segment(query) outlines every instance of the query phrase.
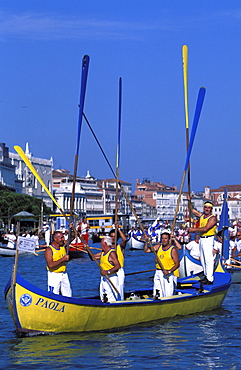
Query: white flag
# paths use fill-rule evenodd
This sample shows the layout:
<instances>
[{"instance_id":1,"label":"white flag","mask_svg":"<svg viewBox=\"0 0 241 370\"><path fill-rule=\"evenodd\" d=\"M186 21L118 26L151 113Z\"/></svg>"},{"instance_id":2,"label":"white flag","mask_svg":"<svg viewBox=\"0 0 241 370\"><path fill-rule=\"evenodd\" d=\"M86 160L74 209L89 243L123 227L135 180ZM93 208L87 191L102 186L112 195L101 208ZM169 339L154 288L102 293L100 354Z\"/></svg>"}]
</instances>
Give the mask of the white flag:
<instances>
[{"instance_id":1,"label":"white flag","mask_svg":"<svg viewBox=\"0 0 241 370\"><path fill-rule=\"evenodd\" d=\"M35 253L36 243L35 239L23 237L18 237L17 244L17 249L20 251L30 252L31 253Z\"/></svg>"}]
</instances>

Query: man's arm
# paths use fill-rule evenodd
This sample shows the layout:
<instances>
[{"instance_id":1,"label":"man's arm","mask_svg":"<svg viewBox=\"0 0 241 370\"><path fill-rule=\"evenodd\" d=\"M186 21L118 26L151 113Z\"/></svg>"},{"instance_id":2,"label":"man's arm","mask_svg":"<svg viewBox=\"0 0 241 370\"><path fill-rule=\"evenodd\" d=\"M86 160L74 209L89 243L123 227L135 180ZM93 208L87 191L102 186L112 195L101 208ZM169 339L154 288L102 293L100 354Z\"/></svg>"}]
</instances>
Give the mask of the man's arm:
<instances>
[{"instance_id":1,"label":"man's arm","mask_svg":"<svg viewBox=\"0 0 241 370\"><path fill-rule=\"evenodd\" d=\"M182 246L174 235L174 233L172 233L171 238L172 242L174 242L175 247L180 250L182 250Z\"/></svg>"},{"instance_id":2,"label":"man's arm","mask_svg":"<svg viewBox=\"0 0 241 370\"><path fill-rule=\"evenodd\" d=\"M69 261L69 255L67 255L67 254L60 259L56 261L53 261L53 256L51 248L47 247L47 249L45 251L45 257L47 265L50 269L52 269L59 266L65 262Z\"/></svg>"},{"instance_id":3,"label":"man's arm","mask_svg":"<svg viewBox=\"0 0 241 370\"><path fill-rule=\"evenodd\" d=\"M188 198L188 206L192 214L193 214L198 217L201 217L202 213L193 208L192 201L191 203L191 199L188 195L187 200Z\"/></svg>"},{"instance_id":4,"label":"man's arm","mask_svg":"<svg viewBox=\"0 0 241 370\"><path fill-rule=\"evenodd\" d=\"M115 226L117 229L122 240L121 245L122 249L125 249L126 245L126 237L122 230L119 226L118 222L115 222Z\"/></svg>"},{"instance_id":5,"label":"man's arm","mask_svg":"<svg viewBox=\"0 0 241 370\"><path fill-rule=\"evenodd\" d=\"M203 233L207 232L217 224L217 220L216 216L211 217L208 221L206 226L202 227L194 228L190 228L188 229L190 233L191 232L198 233L198 232Z\"/></svg>"},{"instance_id":6,"label":"man's arm","mask_svg":"<svg viewBox=\"0 0 241 370\"><path fill-rule=\"evenodd\" d=\"M117 257L117 255L115 251L112 251L109 256L109 262L114 266L111 269L107 270L102 270L101 273L103 275L108 275L109 273L112 274L118 271L121 267Z\"/></svg>"},{"instance_id":7,"label":"man's arm","mask_svg":"<svg viewBox=\"0 0 241 370\"><path fill-rule=\"evenodd\" d=\"M172 272L174 272L178 267L179 269L180 263L178 253L176 249L174 247L172 250L172 257L175 264L170 270Z\"/></svg>"}]
</instances>

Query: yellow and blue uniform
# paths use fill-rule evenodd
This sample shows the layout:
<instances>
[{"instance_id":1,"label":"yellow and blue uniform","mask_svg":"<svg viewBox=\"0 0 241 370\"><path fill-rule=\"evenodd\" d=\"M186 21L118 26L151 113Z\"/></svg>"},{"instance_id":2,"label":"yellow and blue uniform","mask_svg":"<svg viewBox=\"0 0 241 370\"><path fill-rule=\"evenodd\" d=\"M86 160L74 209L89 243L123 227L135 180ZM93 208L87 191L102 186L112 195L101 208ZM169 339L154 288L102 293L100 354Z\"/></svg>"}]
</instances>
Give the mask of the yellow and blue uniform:
<instances>
[{"instance_id":1,"label":"yellow and blue uniform","mask_svg":"<svg viewBox=\"0 0 241 370\"><path fill-rule=\"evenodd\" d=\"M113 287L110 283L109 280L111 280L115 287L118 287L118 280L117 273L113 273L109 275L108 274L109 279L105 276L101 276L100 289L100 295L102 302L104 299L104 295L106 295L109 303L110 302L111 302L119 300L119 296L116 292ZM100 262L100 266L102 270L106 270L108 271L114 267L113 264L109 261L109 257L112 252L116 252L114 248L110 248L108 252L104 253L104 252L101 253Z\"/></svg>"},{"instance_id":2,"label":"yellow and blue uniform","mask_svg":"<svg viewBox=\"0 0 241 370\"><path fill-rule=\"evenodd\" d=\"M213 217L216 217L212 214L210 215L205 217L204 213L200 218L199 228L200 227L205 227L210 219ZM216 233L216 225L214 225L211 229L206 232L200 233L201 238L203 236L214 236Z\"/></svg>"},{"instance_id":3,"label":"yellow and blue uniform","mask_svg":"<svg viewBox=\"0 0 241 370\"><path fill-rule=\"evenodd\" d=\"M157 262L156 265L156 270L154 278L153 294L155 297L158 290L158 293L159 297L166 297L171 296L173 295L176 283L177 282L178 270L176 270L166 276L161 269L161 268ZM169 246L167 250L163 250L163 246L161 245L160 245L157 251L157 256L160 260L164 269L168 271L172 269L175 265L175 263L172 257L172 252L173 248L175 248L173 245Z\"/></svg>"},{"instance_id":4,"label":"yellow and blue uniform","mask_svg":"<svg viewBox=\"0 0 241 370\"><path fill-rule=\"evenodd\" d=\"M101 254L100 261L100 267L104 270L109 270L113 268L113 264L110 262L109 261L109 257L110 253L114 251L115 250L111 248L107 253L102 252Z\"/></svg>"},{"instance_id":5,"label":"yellow and blue uniform","mask_svg":"<svg viewBox=\"0 0 241 370\"><path fill-rule=\"evenodd\" d=\"M48 247L51 249L53 257L53 261L56 261L60 259L66 255L66 251L65 247L62 246L58 249L57 249L51 245ZM64 262L60 264L60 265L56 267L51 269L47 266L47 270L53 272L58 273L67 271L66 270L66 263Z\"/></svg>"},{"instance_id":6,"label":"yellow and blue uniform","mask_svg":"<svg viewBox=\"0 0 241 370\"><path fill-rule=\"evenodd\" d=\"M47 265L48 275L48 291L50 291L56 294L61 294L64 296L72 297L72 291L70 285L70 284L66 270L66 262L62 262L57 266L53 268L49 268ZM66 251L64 246L60 246L59 249L57 249L51 245L48 247L52 250L53 261L57 261L64 257L66 255Z\"/></svg>"},{"instance_id":7,"label":"yellow and blue uniform","mask_svg":"<svg viewBox=\"0 0 241 370\"><path fill-rule=\"evenodd\" d=\"M214 238L216 231L216 225L213 226L213 227L206 232L201 232L200 235L200 242L199 246L200 250L200 259L204 272L204 274L209 282L213 282L214 277L213 274L213 254ZM216 216L212 214L205 216L205 214L202 214L200 218L200 222L199 227L205 227L208 223L211 218Z\"/></svg>"}]
</instances>

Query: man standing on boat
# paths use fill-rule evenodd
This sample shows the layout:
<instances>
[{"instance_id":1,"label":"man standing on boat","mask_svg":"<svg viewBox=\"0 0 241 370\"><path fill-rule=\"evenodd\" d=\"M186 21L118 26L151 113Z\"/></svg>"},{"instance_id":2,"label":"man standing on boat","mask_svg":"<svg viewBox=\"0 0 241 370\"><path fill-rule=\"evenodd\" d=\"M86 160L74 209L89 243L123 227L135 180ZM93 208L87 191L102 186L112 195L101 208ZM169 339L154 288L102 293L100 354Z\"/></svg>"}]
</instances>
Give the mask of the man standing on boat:
<instances>
[{"instance_id":1,"label":"man standing on boat","mask_svg":"<svg viewBox=\"0 0 241 370\"><path fill-rule=\"evenodd\" d=\"M100 260L101 275L100 290L100 297L103 302L111 302L115 301L120 300L120 294L117 293L114 287L118 290L118 278L117 273L121 266L118 260L115 250L112 246L112 238L109 236L104 236L101 241L102 252L100 252L94 255L94 259L88 250L91 260Z\"/></svg>"},{"instance_id":2,"label":"man standing on boat","mask_svg":"<svg viewBox=\"0 0 241 370\"><path fill-rule=\"evenodd\" d=\"M177 281L178 272L177 270L180 264L177 249L180 249L181 247L179 243L175 238L171 240L171 233L165 230L161 234L161 244L155 244L153 247L156 253L159 260L160 260L163 267L162 271L161 267L157 261L156 266L156 270L154 278L153 295L155 297L168 297L173 295L174 291ZM148 253L152 252L148 244L148 236L145 236L146 242L144 246L144 252ZM175 245L171 245L173 240Z\"/></svg>"},{"instance_id":3,"label":"man standing on boat","mask_svg":"<svg viewBox=\"0 0 241 370\"><path fill-rule=\"evenodd\" d=\"M110 238L111 236L112 242L112 247L115 248L115 243L117 243L120 238L122 239L121 243L116 245L116 252L118 260L120 264L120 268L117 272L118 280L118 286L117 288L120 294L121 300L124 300L124 282L125 278L124 267L124 252L126 245L126 237L123 232L119 226L118 222L115 222L115 229L112 229L109 233ZM117 230L117 239L116 236L116 228Z\"/></svg>"},{"instance_id":4,"label":"man standing on boat","mask_svg":"<svg viewBox=\"0 0 241 370\"><path fill-rule=\"evenodd\" d=\"M10 231L9 234L4 234L4 240L7 240L8 241L7 245L7 249L8 248L14 249L15 243L17 238L16 237L13 232L14 231Z\"/></svg>"},{"instance_id":5,"label":"man standing on boat","mask_svg":"<svg viewBox=\"0 0 241 370\"><path fill-rule=\"evenodd\" d=\"M204 204L204 212L202 213L198 211L193 208L191 202L190 203L191 212L195 215L199 217L199 227L195 228L189 228L189 233L200 233L200 259L204 272L205 277L203 281L204 284L213 284L214 277L213 272L213 268L214 264L213 255L214 237L216 233L216 228L217 220L216 216L212 214L213 209L213 205L211 201L206 201Z\"/></svg>"},{"instance_id":6,"label":"man standing on boat","mask_svg":"<svg viewBox=\"0 0 241 370\"><path fill-rule=\"evenodd\" d=\"M83 221L79 222L77 229L77 231L79 231L81 235L84 239L86 244L88 244L88 235L89 225L86 218Z\"/></svg>"},{"instance_id":7,"label":"man standing on boat","mask_svg":"<svg viewBox=\"0 0 241 370\"><path fill-rule=\"evenodd\" d=\"M56 294L60 294L64 296L71 297L72 293L69 280L68 275L66 271L66 264L69 260L69 255L66 254L66 250L64 245L65 241L63 233L60 231L55 231L52 236L52 245L46 248L45 253L45 257L47 265L48 275L48 290Z\"/></svg>"}]
</instances>

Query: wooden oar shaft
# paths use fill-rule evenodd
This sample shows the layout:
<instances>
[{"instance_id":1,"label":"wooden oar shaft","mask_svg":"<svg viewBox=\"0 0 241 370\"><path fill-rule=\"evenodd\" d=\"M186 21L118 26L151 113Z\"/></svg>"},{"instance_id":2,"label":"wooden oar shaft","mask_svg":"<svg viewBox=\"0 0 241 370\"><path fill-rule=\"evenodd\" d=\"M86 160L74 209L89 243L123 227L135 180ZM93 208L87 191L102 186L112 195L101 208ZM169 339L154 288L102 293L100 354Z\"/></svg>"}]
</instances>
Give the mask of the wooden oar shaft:
<instances>
[{"instance_id":1,"label":"wooden oar shaft","mask_svg":"<svg viewBox=\"0 0 241 370\"><path fill-rule=\"evenodd\" d=\"M119 185L130 207L143 233L144 233L144 228L139 219L128 197L125 191L120 182L119 181ZM150 248L152 252L153 254L154 252L157 262L162 270L164 270L164 268L154 248L153 247L151 240L149 240Z\"/></svg>"},{"instance_id":2,"label":"wooden oar shaft","mask_svg":"<svg viewBox=\"0 0 241 370\"><path fill-rule=\"evenodd\" d=\"M140 271L138 272L126 273L125 276L133 275L143 273L156 271L156 269L149 269L151 270Z\"/></svg>"},{"instance_id":3,"label":"wooden oar shaft","mask_svg":"<svg viewBox=\"0 0 241 370\"><path fill-rule=\"evenodd\" d=\"M233 259L235 258L231 258L229 259L239 264L241 264L241 262L237 260Z\"/></svg>"},{"instance_id":4,"label":"wooden oar shaft","mask_svg":"<svg viewBox=\"0 0 241 370\"><path fill-rule=\"evenodd\" d=\"M102 270L102 269L95 256L90 249L90 247L86 244L85 243L85 247L93 260L98 266L100 270L101 272ZM119 292L111 280L108 275L105 275L105 276L113 288L116 292L118 295L119 293Z\"/></svg>"},{"instance_id":5,"label":"wooden oar shaft","mask_svg":"<svg viewBox=\"0 0 241 370\"><path fill-rule=\"evenodd\" d=\"M241 266L230 264L226 264L226 266L228 266L236 268L241 268Z\"/></svg>"},{"instance_id":6,"label":"wooden oar shaft","mask_svg":"<svg viewBox=\"0 0 241 370\"><path fill-rule=\"evenodd\" d=\"M176 224L176 222L177 214L179 210L179 207L182 193L184 185L186 174L186 170L184 170L181 184L179 193L177 201L176 208L175 212L174 217L172 228L172 230L173 232Z\"/></svg>"}]
</instances>

